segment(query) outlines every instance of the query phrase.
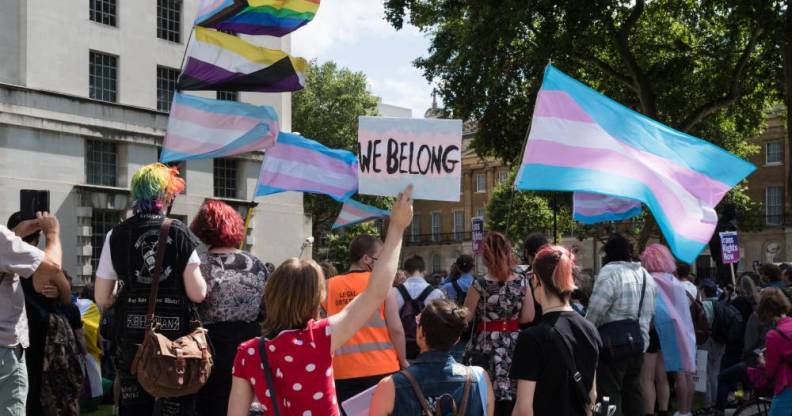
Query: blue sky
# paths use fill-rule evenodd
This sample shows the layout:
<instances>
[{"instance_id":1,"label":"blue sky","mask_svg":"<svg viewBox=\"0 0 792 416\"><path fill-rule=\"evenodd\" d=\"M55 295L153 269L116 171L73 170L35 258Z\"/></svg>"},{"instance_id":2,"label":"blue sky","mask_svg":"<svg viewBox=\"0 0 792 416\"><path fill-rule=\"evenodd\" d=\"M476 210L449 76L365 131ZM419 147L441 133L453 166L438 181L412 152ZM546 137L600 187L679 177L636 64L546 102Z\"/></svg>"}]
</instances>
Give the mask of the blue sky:
<instances>
[{"instance_id":1,"label":"blue sky","mask_svg":"<svg viewBox=\"0 0 792 416\"><path fill-rule=\"evenodd\" d=\"M412 64L415 58L426 55L429 43L426 37L414 27L407 25L398 32L384 20L384 8L381 0L323 0L315 20L292 34L292 54L323 63L332 60L342 66L367 74L370 90L386 103L411 108L415 117L423 117L424 111L432 105L432 87Z\"/></svg>"}]
</instances>

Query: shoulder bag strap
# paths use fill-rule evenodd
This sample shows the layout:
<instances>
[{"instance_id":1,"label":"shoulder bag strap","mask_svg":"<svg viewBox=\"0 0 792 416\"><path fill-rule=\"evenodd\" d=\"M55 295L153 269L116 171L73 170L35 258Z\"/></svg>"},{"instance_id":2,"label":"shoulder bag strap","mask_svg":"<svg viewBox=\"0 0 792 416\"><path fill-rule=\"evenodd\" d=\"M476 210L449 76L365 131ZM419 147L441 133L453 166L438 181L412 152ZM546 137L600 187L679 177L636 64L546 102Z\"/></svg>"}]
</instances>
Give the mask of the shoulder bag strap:
<instances>
[{"instance_id":1,"label":"shoulder bag strap","mask_svg":"<svg viewBox=\"0 0 792 416\"><path fill-rule=\"evenodd\" d=\"M557 329L553 326L552 330L553 332L549 334L553 339L557 348L561 351L564 362L571 375L580 396L584 401L585 406L590 405L590 399L589 392L583 384L582 376L578 370L574 360L573 353L570 347Z\"/></svg>"},{"instance_id":2,"label":"shoulder bag strap","mask_svg":"<svg viewBox=\"0 0 792 416\"><path fill-rule=\"evenodd\" d=\"M429 285L422 291L416 299L418 301L423 305L426 300L431 293L435 290L431 285Z\"/></svg>"},{"instance_id":3,"label":"shoulder bag strap","mask_svg":"<svg viewBox=\"0 0 792 416\"><path fill-rule=\"evenodd\" d=\"M154 325L154 315L157 301L159 285L167 243L169 231L172 221L170 218L165 218L161 225L157 247L156 261L154 271L152 275L152 281L151 285L147 311L147 319L150 325Z\"/></svg>"},{"instance_id":4,"label":"shoulder bag strap","mask_svg":"<svg viewBox=\"0 0 792 416\"><path fill-rule=\"evenodd\" d=\"M420 387L418 383L412 375L406 370L401 370L400 374L404 375L409 382L423 410L423 413L427 416L432 416L431 410L428 404L428 402Z\"/></svg>"},{"instance_id":5,"label":"shoulder bag strap","mask_svg":"<svg viewBox=\"0 0 792 416\"><path fill-rule=\"evenodd\" d=\"M472 381L472 369L469 367L465 367L466 369L465 382L462 395L463 394L461 402L456 415L462 416L466 416L466 410L469 398Z\"/></svg>"},{"instance_id":6,"label":"shoulder bag strap","mask_svg":"<svg viewBox=\"0 0 792 416\"><path fill-rule=\"evenodd\" d=\"M273 410L275 416L280 416L280 406L276 394L276 390L271 371L265 346L265 339L262 335L259 339L258 347L260 356L260 360L263 368L267 386L270 392L270 397L272 402Z\"/></svg>"},{"instance_id":7,"label":"shoulder bag strap","mask_svg":"<svg viewBox=\"0 0 792 416\"><path fill-rule=\"evenodd\" d=\"M459 284L458 282L459 278L455 279L450 282L452 286L457 293L455 294L458 296L463 293L465 292Z\"/></svg>"},{"instance_id":8,"label":"shoulder bag strap","mask_svg":"<svg viewBox=\"0 0 792 416\"><path fill-rule=\"evenodd\" d=\"M647 277L647 273L644 268L641 270L645 271L642 273L643 277L642 287L640 300L639 302L639 306L638 315L636 319L636 320L640 321L640 319L642 311L646 285Z\"/></svg>"}]
</instances>

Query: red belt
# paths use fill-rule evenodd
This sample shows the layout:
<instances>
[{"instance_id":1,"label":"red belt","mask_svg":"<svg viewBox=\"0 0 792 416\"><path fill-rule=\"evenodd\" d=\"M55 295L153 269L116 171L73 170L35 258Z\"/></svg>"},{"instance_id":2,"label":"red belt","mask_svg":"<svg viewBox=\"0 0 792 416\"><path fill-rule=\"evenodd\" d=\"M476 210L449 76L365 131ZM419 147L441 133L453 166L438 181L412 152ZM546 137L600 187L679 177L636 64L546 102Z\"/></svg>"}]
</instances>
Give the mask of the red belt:
<instances>
[{"instance_id":1,"label":"red belt","mask_svg":"<svg viewBox=\"0 0 792 416\"><path fill-rule=\"evenodd\" d=\"M516 332L520 330L518 320L500 320L496 321L479 322L477 326L477 332Z\"/></svg>"}]
</instances>

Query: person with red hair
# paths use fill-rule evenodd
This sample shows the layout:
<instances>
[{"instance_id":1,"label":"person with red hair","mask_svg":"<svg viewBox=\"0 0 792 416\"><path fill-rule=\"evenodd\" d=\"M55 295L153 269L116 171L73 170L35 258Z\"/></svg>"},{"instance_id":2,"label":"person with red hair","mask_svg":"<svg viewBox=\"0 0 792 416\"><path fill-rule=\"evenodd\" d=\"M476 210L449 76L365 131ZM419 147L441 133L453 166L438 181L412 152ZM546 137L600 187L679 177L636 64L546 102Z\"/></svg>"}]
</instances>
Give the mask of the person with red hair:
<instances>
[{"instance_id":1,"label":"person with red hair","mask_svg":"<svg viewBox=\"0 0 792 416\"><path fill-rule=\"evenodd\" d=\"M264 263L251 254L238 249L245 236L244 222L236 210L222 201L209 199L203 204L190 226L191 231L208 247L208 251L200 256L202 273L207 283L207 297L198 309L199 314L214 348L214 368L206 384L198 394L198 415L219 416L227 414L231 388L233 361L239 344L258 335L260 330L259 322L263 320L263 290L270 273Z\"/></svg>"},{"instance_id":2,"label":"person with red hair","mask_svg":"<svg viewBox=\"0 0 792 416\"><path fill-rule=\"evenodd\" d=\"M482 246L483 260L488 272L484 277L476 278L471 286L475 290L468 290L464 305L469 310L474 312L466 319L473 320L475 335L466 348L464 361L469 365L480 365L489 372L495 396L495 415L511 415L514 404L516 383L509 376L514 348L519 334L519 325L529 323L534 320L535 311L532 296L527 296L528 285L522 275L515 272L516 259L510 242L502 233L492 232L486 236Z\"/></svg>"},{"instance_id":3,"label":"person with red hair","mask_svg":"<svg viewBox=\"0 0 792 416\"><path fill-rule=\"evenodd\" d=\"M538 324L528 328L519 334L510 375L517 380L517 399L514 414L525 415L579 415L590 414L592 406L596 401L596 374L600 348L602 344L596 327L574 310L570 303L571 294L577 288L573 279L574 255L562 246L545 246L535 255L532 267L533 277L530 282L534 297L542 307L543 314Z\"/></svg>"}]
</instances>

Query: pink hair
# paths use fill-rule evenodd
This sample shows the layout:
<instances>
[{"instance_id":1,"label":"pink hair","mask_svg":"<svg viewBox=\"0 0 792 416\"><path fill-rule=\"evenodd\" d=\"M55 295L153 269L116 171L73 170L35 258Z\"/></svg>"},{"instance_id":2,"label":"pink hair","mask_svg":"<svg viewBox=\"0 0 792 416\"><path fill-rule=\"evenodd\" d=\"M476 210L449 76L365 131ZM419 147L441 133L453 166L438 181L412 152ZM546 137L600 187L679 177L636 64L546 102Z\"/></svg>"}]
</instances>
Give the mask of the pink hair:
<instances>
[{"instance_id":1,"label":"pink hair","mask_svg":"<svg viewBox=\"0 0 792 416\"><path fill-rule=\"evenodd\" d=\"M665 245L655 243L648 246L640 257L641 262L644 268L651 273L659 272L666 273L674 273L676 270L676 262L673 256L669 250Z\"/></svg>"},{"instance_id":2,"label":"pink hair","mask_svg":"<svg viewBox=\"0 0 792 416\"><path fill-rule=\"evenodd\" d=\"M574 281L573 270L575 263L574 254L562 246L556 246L546 245L537 252L533 265L534 271L545 285L552 283L552 287L557 294L562 297L566 296L577 288Z\"/></svg>"}]
</instances>

